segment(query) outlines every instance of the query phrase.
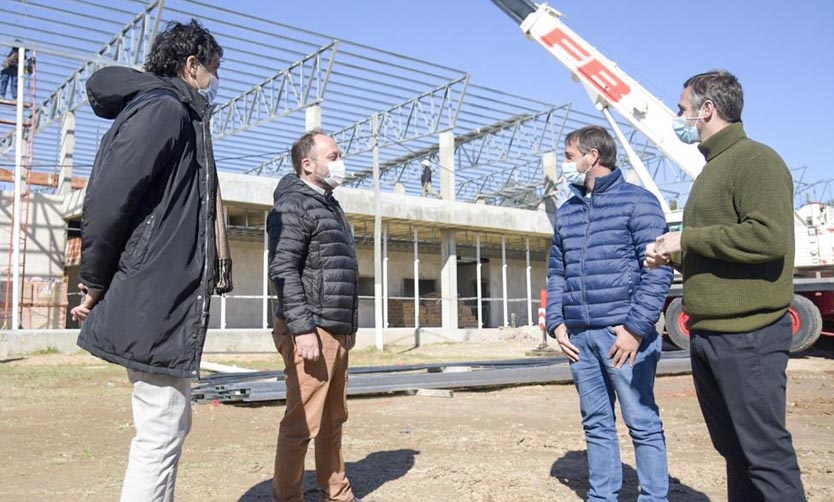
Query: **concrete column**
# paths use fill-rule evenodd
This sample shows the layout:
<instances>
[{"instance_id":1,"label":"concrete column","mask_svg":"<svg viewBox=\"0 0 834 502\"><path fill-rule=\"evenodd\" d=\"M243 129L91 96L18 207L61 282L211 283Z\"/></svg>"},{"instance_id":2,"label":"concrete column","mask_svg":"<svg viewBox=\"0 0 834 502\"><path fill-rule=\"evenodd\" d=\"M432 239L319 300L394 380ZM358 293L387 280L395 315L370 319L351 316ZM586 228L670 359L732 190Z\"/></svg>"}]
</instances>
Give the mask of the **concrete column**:
<instances>
[{"instance_id":1,"label":"concrete column","mask_svg":"<svg viewBox=\"0 0 834 502\"><path fill-rule=\"evenodd\" d=\"M525 237L526 272L527 301L528 325L530 326L534 325L532 314L532 285L531 270L529 237Z\"/></svg>"},{"instance_id":2,"label":"concrete column","mask_svg":"<svg viewBox=\"0 0 834 502\"><path fill-rule=\"evenodd\" d=\"M441 238L441 261L442 265L441 272L442 326L443 330L454 330L458 328L458 305L457 270L456 232L452 230L443 230Z\"/></svg>"},{"instance_id":3,"label":"concrete column","mask_svg":"<svg viewBox=\"0 0 834 502\"><path fill-rule=\"evenodd\" d=\"M388 267L389 263L388 248L389 227L386 223L383 228L383 268L382 272L383 282L382 286L383 302L383 326L388 329L389 326L388 310L389 296L389 284Z\"/></svg>"},{"instance_id":4,"label":"concrete column","mask_svg":"<svg viewBox=\"0 0 834 502\"><path fill-rule=\"evenodd\" d=\"M305 109L305 132L322 126L322 111L320 105L313 105Z\"/></svg>"},{"instance_id":5,"label":"concrete column","mask_svg":"<svg viewBox=\"0 0 834 502\"><path fill-rule=\"evenodd\" d=\"M14 332L20 328L20 300L22 287L21 280L21 248L21 198L23 187L22 179L24 174L23 157L24 146L23 133L23 120L24 82L25 50L23 46L18 48L18 81L16 101L15 155L13 220L11 245L12 249L12 287L13 291L12 304L12 321L11 328ZM30 128L34 129L34 124L30 124ZM28 185L26 189L28 194Z\"/></svg>"},{"instance_id":6,"label":"concrete column","mask_svg":"<svg viewBox=\"0 0 834 502\"><path fill-rule=\"evenodd\" d=\"M455 182L454 135L452 131L448 131L439 134L439 158L441 169L440 177L441 185L440 190L441 198L446 201L454 201L456 196Z\"/></svg>"},{"instance_id":7,"label":"concrete column","mask_svg":"<svg viewBox=\"0 0 834 502\"><path fill-rule=\"evenodd\" d=\"M72 189L72 178L75 137L76 121L75 112L67 112L64 118L61 133L61 142L59 156L60 171L59 175L57 191L61 196L70 193Z\"/></svg>"},{"instance_id":8,"label":"concrete column","mask_svg":"<svg viewBox=\"0 0 834 502\"><path fill-rule=\"evenodd\" d=\"M220 295L221 306L220 307L220 329L225 330L227 326L226 319L226 311L227 307L226 302L226 295Z\"/></svg>"},{"instance_id":9,"label":"concrete column","mask_svg":"<svg viewBox=\"0 0 834 502\"><path fill-rule=\"evenodd\" d=\"M414 322L415 330L419 330L420 326L420 320L419 315L420 309L420 305L419 301L420 297L419 290L419 255L418 232L417 228L413 228L413 257L414 269L413 267L414 283L413 287L414 293Z\"/></svg>"},{"instance_id":10,"label":"concrete column","mask_svg":"<svg viewBox=\"0 0 834 502\"><path fill-rule=\"evenodd\" d=\"M481 253L480 232L476 237L476 280L477 302L477 309L478 329L483 329L482 291L482 274Z\"/></svg>"},{"instance_id":11,"label":"concrete column","mask_svg":"<svg viewBox=\"0 0 834 502\"><path fill-rule=\"evenodd\" d=\"M507 278L508 266L506 256L506 237L502 235L502 285L503 307L503 324L505 327L509 326L508 303L508 289Z\"/></svg>"},{"instance_id":12,"label":"concrete column","mask_svg":"<svg viewBox=\"0 0 834 502\"><path fill-rule=\"evenodd\" d=\"M559 174L557 166L558 162L556 152L547 152L543 154L542 161L544 177L544 196L539 209L546 211L551 225L555 225L555 218L558 205L558 182Z\"/></svg>"},{"instance_id":13,"label":"concrete column","mask_svg":"<svg viewBox=\"0 0 834 502\"><path fill-rule=\"evenodd\" d=\"M268 297L269 274L268 251L268 235L266 227L266 219L268 215L268 211L264 211L264 233L263 237L264 241L263 252L262 288L262 311L263 315L262 324L262 329L268 329L269 315L270 315Z\"/></svg>"},{"instance_id":14,"label":"concrete column","mask_svg":"<svg viewBox=\"0 0 834 502\"><path fill-rule=\"evenodd\" d=\"M383 276L382 251L382 219L381 212L380 179L379 150L378 115L373 115L372 120L373 146L372 151L373 187L374 195L374 318L375 338L376 348L381 351L383 350L383 290L382 284Z\"/></svg>"}]
</instances>

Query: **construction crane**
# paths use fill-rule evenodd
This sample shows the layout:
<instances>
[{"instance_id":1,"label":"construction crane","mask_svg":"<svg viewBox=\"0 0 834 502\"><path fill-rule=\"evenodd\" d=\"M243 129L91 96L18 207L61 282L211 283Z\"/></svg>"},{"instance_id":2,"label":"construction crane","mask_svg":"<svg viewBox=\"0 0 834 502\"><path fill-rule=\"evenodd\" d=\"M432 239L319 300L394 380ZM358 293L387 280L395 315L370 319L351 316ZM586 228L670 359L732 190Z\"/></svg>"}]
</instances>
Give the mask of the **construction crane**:
<instances>
[{"instance_id":1,"label":"construction crane","mask_svg":"<svg viewBox=\"0 0 834 502\"><path fill-rule=\"evenodd\" d=\"M634 170L643 185L657 197L666 214L671 229L680 224L681 212L672 210L641 160L629 143L610 112L612 108L644 135L685 173L694 180L701 172L705 161L696 147L679 141L671 125L676 115L673 111L584 39L564 24L561 13L546 4L535 5L529 0L490 0L518 23L526 36L539 44L568 69L574 78L583 85L595 107L602 112L623 147ZM818 204L795 213L795 241L794 286L796 294L789 310L793 323L793 339L791 351L799 351L810 347L821 334L833 336L834 314L834 224L828 217L831 208ZM681 287L672 287L665 314L667 330L674 343L683 348L688 348L689 334L681 304ZM830 331L822 331L824 321Z\"/></svg>"},{"instance_id":2,"label":"construction crane","mask_svg":"<svg viewBox=\"0 0 834 502\"><path fill-rule=\"evenodd\" d=\"M609 110L614 109L633 126L643 134L685 173L694 180L699 175L705 161L696 146L681 143L670 126L676 114L671 109L564 23L560 12L545 4L537 6L528 0L491 0L518 23L526 36L538 43L570 71L574 79L582 84L595 107L602 112L624 149L631 165L642 184L656 196L667 214L671 212L669 205L639 156L634 150Z\"/></svg>"}]
</instances>

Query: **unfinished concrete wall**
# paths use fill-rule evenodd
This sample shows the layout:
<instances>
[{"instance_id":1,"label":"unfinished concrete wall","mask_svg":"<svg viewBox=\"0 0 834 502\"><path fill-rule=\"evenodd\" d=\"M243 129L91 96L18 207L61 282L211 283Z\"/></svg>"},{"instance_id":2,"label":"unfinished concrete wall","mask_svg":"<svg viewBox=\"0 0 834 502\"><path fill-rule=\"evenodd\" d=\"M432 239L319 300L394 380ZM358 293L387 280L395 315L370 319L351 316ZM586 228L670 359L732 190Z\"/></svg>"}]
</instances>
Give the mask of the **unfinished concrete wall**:
<instances>
[{"instance_id":1,"label":"unfinished concrete wall","mask_svg":"<svg viewBox=\"0 0 834 502\"><path fill-rule=\"evenodd\" d=\"M264 246L263 242L243 240L230 240L233 263L233 275L234 291L226 297L226 325L227 329L238 328L257 328L262 326L263 318L263 311L262 302ZM212 298L210 324L210 328L219 328L221 324L221 298L216 296ZM254 296L258 298L240 298L243 296Z\"/></svg>"},{"instance_id":2,"label":"unfinished concrete wall","mask_svg":"<svg viewBox=\"0 0 834 502\"><path fill-rule=\"evenodd\" d=\"M54 328L64 328L67 302L66 286L64 282L64 262L66 246L66 225L62 215L63 197L49 194L33 193L29 199L24 198L21 207L21 232L25 232L25 252L21 249L20 327L29 329ZM12 233L14 210L14 194L10 192L0 192L0 276L0 327L10 327L12 301L11 297L13 272L9 267L11 263ZM9 300L8 311L5 307L6 291L7 287Z\"/></svg>"},{"instance_id":3,"label":"unfinished concrete wall","mask_svg":"<svg viewBox=\"0 0 834 502\"><path fill-rule=\"evenodd\" d=\"M28 226L29 234L26 246L25 275L27 279L41 278L45 280L63 278L64 258L66 243L66 224L62 215L63 196L34 193L28 206L28 217L24 220ZM12 192L0 192L0 257L2 257L2 268L0 268L0 278L6 279L11 240L14 196ZM21 209L26 217L25 200Z\"/></svg>"}]
</instances>

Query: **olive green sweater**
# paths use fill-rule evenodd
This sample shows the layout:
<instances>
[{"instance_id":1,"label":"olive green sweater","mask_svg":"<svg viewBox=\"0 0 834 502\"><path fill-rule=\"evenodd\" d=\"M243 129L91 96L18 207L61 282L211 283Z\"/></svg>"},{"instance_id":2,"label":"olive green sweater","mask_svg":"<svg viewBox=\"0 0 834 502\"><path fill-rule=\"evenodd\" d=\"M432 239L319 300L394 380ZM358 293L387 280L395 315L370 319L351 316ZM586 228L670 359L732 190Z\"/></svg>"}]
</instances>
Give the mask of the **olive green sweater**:
<instances>
[{"instance_id":1,"label":"olive green sweater","mask_svg":"<svg viewBox=\"0 0 834 502\"><path fill-rule=\"evenodd\" d=\"M698 145L708 163L693 184L683 215L682 258L684 311L690 316L689 328L730 333L756 330L771 324L784 315L793 297L794 234L793 219L793 186L790 173L781 157L770 148L747 138L741 123L733 123Z\"/></svg>"}]
</instances>

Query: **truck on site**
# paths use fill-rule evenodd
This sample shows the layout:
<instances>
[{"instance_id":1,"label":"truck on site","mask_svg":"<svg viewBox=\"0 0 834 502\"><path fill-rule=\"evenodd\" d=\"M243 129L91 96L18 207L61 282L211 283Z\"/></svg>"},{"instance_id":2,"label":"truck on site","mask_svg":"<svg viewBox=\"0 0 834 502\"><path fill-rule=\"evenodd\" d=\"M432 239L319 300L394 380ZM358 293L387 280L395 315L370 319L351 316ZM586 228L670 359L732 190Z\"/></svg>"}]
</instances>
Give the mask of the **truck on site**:
<instances>
[{"instance_id":1,"label":"truck on site","mask_svg":"<svg viewBox=\"0 0 834 502\"><path fill-rule=\"evenodd\" d=\"M494 4L516 21L525 35L539 44L568 69L574 79L583 85L593 104L604 116L624 150L632 169L642 185L657 197L666 215L670 230L680 230L683 211L671 208L640 157L635 151L612 115L612 109L644 135L671 161L693 181L700 174L705 161L695 145L688 145L679 141L672 128L672 122L676 115L671 109L564 23L560 12L546 4L535 4L529 0L491 0ZM794 298L789 308L793 337L790 352L799 352L812 346L821 335L834 336L834 216L834 208L821 203L808 203L795 211L794 225L795 231ZM689 347L688 317L683 310L680 276L676 274L676 279L671 288L658 326L676 346L685 349Z\"/></svg>"}]
</instances>

